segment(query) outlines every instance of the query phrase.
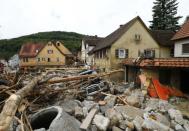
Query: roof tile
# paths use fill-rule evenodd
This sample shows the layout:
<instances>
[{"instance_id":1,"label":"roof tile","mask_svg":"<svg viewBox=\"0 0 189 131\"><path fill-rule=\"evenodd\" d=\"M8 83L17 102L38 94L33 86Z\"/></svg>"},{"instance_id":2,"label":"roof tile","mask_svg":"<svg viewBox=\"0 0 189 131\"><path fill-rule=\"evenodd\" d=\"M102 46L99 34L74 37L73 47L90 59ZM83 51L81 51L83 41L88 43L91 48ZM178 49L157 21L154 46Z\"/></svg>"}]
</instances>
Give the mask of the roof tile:
<instances>
[{"instance_id":1,"label":"roof tile","mask_svg":"<svg viewBox=\"0 0 189 131\"><path fill-rule=\"evenodd\" d=\"M187 20L182 26L180 30L173 36L172 40L177 40L187 38L189 38L189 20Z\"/></svg>"}]
</instances>

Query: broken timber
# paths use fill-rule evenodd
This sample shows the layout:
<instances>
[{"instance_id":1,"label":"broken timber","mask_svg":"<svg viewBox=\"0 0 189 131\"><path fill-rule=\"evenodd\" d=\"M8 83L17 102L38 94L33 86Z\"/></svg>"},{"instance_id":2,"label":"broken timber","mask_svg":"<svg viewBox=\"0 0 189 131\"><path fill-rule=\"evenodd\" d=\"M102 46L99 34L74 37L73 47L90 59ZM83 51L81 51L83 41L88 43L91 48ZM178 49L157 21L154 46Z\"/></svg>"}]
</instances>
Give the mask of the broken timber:
<instances>
[{"instance_id":1,"label":"broken timber","mask_svg":"<svg viewBox=\"0 0 189 131\"><path fill-rule=\"evenodd\" d=\"M27 96L33 89L38 83L41 79L42 81L42 76L40 76L35 78L30 82L30 83L21 89L16 92L16 93L11 95L7 100L0 115L0 131L4 131L8 130L9 127L14 117L18 107L20 104L23 98Z\"/></svg>"},{"instance_id":2,"label":"broken timber","mask_svg":"<svg viewBox=\"0 0 189 131\"><path fill-rule=\"evenodd\" d=\"M95 108L93 108L89 113L85 119L82 123L80 127L80 129L84 130L85 131L88 129L91 123L94 116L97 112L98 110Z\"/></svg>"},{"instance_id":3,"label":"broken timber","mask_svg":"<svg viewBox=\"0 0 189 131\"><path fill-rule=\"evenodd\" d=\"M107 73L97 74L87 75L83 75L71 77L64 78L57 80L50 80L46 82L50 84L51 84L64 82L77 80L88 79L98 77L102 77L110 75L114 73L123 72L123 70L121 69L119 70L115 70Z\"/></svg>"}]
</instances>

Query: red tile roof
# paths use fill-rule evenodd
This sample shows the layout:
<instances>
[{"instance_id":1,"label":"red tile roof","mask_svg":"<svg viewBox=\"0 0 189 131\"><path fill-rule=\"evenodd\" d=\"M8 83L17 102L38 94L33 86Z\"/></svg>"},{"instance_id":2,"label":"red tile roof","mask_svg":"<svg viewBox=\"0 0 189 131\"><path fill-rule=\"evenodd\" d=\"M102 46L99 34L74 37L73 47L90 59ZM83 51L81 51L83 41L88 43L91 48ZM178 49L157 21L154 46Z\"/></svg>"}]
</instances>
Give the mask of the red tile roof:
<instances>
[{"instance_id":1,"label":"red tile roof","mask_svg":"<svg viewBox=\"0 0 189 131\"><path fill-rule=\"evenodd\" d=\"M46 44L38 43L29 43L22 45L21 49L19 53L19 57L35 57L41 50L45 45Z\"/></svg>"},{"instance_id":2,"label":"red tile roof","mask_svg":"<svg viewBox=\"0 0 189 131\"><path fill-rule=\"evenodd\" d=\"M183 25L179 31L173 36L172 40L177 40L187 38L189 38L189 20L187 20Z\"/></svg>"},{"instance_id":3,"label":"red tile roof","mask_svg":"<svg viewBox=\"0 0 189 131\"><path fill-rule=\"evenodd\" d=\"M189 58L156 58L152 60L146 59L136 62L136 60L134 59L128 59L123 62L126 65L134 66L147 67L189 67Z\"/></svg>"}]
</instances>

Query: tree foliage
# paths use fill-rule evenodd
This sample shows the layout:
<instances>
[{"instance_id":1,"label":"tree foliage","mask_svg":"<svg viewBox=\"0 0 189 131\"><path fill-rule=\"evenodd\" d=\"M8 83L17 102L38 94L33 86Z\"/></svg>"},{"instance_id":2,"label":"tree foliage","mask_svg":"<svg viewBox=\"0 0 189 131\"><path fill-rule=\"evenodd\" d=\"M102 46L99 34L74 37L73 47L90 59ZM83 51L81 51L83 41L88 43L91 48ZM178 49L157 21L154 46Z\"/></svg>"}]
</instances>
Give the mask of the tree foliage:
<instances>
[{"instance_id":1,"label":"tree foliage","mask_svg":"<svg viewBox=\"0 0 189 131\"><path fill-rule=\"evenodd\" d=\"M58 41L63 42L66 47L71 51L73 52L77 52L79 49L80 51L81 41L84 36L84 35L72 32L64 32L58 31L54 31L52 32L42 32L25 36L19 37L20 38L6 39L0 40L0 58L8 59L15 54L18 53L22 45L23 44L29 42L45 42L45 43L49 41Z\"/></svg>"},{"instance_id":2,"label":"tree foliage","mask_svg":"<svg viewBox=\"0 0 189 131\"><path fill-rule=\"evenodd\" d=\"M175 31L179 29L180 26L179 26L178 22L180 18L182 18L181 16L177 16L177 12L178 4L177 0L155 0L154 5L152 9L153 13L153 20L149 22L151 22L151 24L150 28L154 30L171 30Z\"/></svg>"}]
</instances>

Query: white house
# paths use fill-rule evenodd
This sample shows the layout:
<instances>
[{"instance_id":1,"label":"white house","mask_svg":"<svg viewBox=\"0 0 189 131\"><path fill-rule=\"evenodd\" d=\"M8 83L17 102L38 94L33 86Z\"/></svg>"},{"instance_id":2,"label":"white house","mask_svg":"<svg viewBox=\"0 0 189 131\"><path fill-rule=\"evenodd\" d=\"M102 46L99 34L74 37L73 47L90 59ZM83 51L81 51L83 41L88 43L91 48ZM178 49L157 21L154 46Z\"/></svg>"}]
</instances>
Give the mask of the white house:
<instances>
[{"instance_id":1,"label":"white house","mask_svg":"<svg viewBox=\"0 0 189 131\"><path fill-rule=\"evenodd\" d=\"M11 68L15 68L19 66L19 59L18 54L14 54L16 55L12 56L8 62L8 64Z\"/></svg>"},{"instance_id":2,"label":"white house","mask_svg":"<svg viewBox=\"0 0 189 131\"><path fill-rule=\"evenodd\" d=\"M175 41L174 48L174 57L189 57L189 18L183 25L180 30L176 33L172 39L173 40Z\"/></svg>"},{"instance_id":3,"label":"white house","mask_svg":"<svg viewBox=\"0 0 189 131\"><path fill-rule=\"evenodd\" d=\"M81 60L88 65L92 65L94 61L94 60L93 56L89 56L88 53L89 52L95 47L102 38L100 38L96 36L87 36L82 40L81 53Z\"/></svg>"}]
</instances>

